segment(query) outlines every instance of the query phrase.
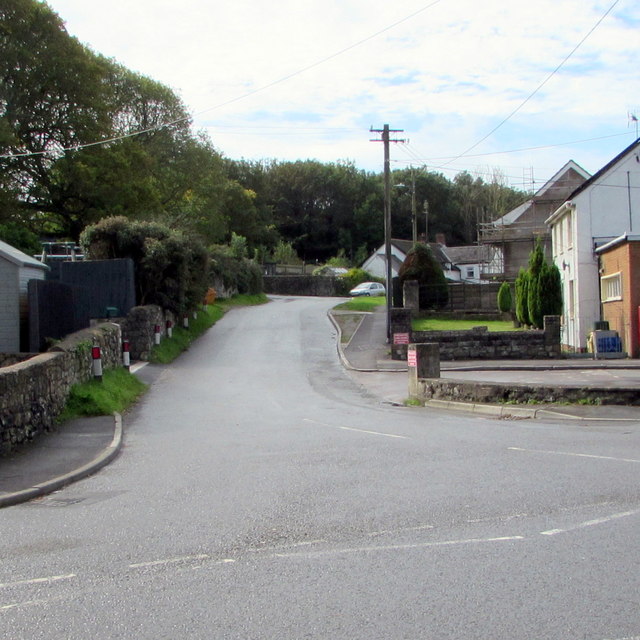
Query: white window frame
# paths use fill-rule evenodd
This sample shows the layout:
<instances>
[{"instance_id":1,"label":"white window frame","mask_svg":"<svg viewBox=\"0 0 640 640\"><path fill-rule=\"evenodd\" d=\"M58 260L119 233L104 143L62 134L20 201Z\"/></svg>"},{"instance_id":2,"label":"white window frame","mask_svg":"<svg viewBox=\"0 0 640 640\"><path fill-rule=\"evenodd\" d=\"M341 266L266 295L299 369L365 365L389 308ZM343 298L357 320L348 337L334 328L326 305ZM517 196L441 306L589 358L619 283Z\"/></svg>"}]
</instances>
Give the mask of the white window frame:
<instances>
[{"instance_id":1,"label":"white window frame","mask_svg":"<svg viewBox=\"0 0 640 640\"><path fill-rule=\"evenodd\" d=\"M618 301L623 299L622 292L622 275L620 271L616 273L601 277L601 298L602 302Z\"/></svg>"}]
</instances>

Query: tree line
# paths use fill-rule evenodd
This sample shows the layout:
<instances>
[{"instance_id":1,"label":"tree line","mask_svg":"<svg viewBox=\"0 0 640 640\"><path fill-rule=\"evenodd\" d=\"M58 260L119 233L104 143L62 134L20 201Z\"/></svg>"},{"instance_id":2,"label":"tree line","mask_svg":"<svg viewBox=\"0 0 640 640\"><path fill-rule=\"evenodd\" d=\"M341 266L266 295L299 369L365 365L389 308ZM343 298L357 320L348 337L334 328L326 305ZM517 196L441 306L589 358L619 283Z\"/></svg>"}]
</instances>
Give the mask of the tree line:
<instances>
[{"instance_id":1,"label":"tree line","mask_svg":"<svg viewBox=\"0 0 640 640\"><path fill-rule=\"evenodd\" d=\"M37 246L36 238L78 240L84 228L113 215L136 221L157 222L197 238L207 247L230 243L233 237L243 237L248 257L268 259L284 246L306 262L322 262L339 254L356 264L383 241L383 175L364 171L349 162L323 163L313 160L289 162L275 160L251 161L227 159L204 134L194 132L187 107L173 90L89 49L67 33L63 22L45 3L37 0L3 0L0 10L0 237L23 248ZM428 201L428 240L443 232L450 246L476 241L477 221L497 218L524 200L526 195L507 186L497 174L488 181L464 172L451 181L440 173L423 169L393 171L392 188L392 228L394 237L411 238L411 184L413 178L419 213ZM424 236L427 224L420 213L418 230Z\"/></svg>"}]
</instances>

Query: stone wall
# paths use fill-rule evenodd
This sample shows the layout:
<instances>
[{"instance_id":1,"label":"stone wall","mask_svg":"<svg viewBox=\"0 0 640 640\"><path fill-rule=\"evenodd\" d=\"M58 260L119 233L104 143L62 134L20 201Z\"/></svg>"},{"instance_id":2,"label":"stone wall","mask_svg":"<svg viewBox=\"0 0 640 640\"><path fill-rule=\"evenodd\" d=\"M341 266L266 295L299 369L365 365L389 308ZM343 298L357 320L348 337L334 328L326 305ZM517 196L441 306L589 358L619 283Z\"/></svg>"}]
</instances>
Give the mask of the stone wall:
<instances>
[{"instance_id":1,"label":"stone wall","mask_svg":"<svg viewBox=\"0 0 640 640\"><path fill-rule=\"evenodd\" d=\"M279 295L308 296L333 297L340 295L336 278L323 276L299 275L281 275L279 276L264 276L263 279L265 293Z\"/></svg>"},{"instance_id":2,"label":"stone wall","mask_svg":"<svg viewBox=\"0 0 640 640\"><path fill-rule=\"evenodd\" d=\"M170 319L175 325L175 317L171 314L167 314L158 306L152 305L133 307L126 318L121 318L114 320L120 325L123 339L129 340L131 361L140 360L148 360L152 349L155 343L155 326L160 324L161 332L165 333L166 320Z\"/></svg>"},{"instance_id":3,"label":"stone wall","mask_svg":"<svg viewBox=\"0 0 640 640\"><path fill-rule=\"evenodd\" d=\"M479 326L467 331L411 331L409 343L438 343L440 347L440 359L444 361L459 360L544 359L561 357L559 316L545 316L545 330L514 331L506 332L489 332L485 326ZM391 335L406 332L406 319L407 311L393 309L391 316ZM396 360L407 360L407 344L396 344L393 339L392 358Z\"/></svg>"},{"instance_id":4,"label":"stone wall","mask_svg":"<svg viewBox=\"0 0 640 640\"><path fill-rule=\"evenodd\" d=\"M449 379L419 378L416 387L411 393L412 397L423 403L430 399L470 403L490 403L519 404L556 403L560 402L601 404L606 405L640 405L640 395L636 388L604 388L571 386L553 387L530 385L519 383L483 383Z\"/></svg>"},{"instance_id":5,"label":"stone wall","mask_svg":"<svg viewBox=\"0 0 640 640\"><path fill-rule=\"evenodd\" d=\"M0 353L0 367L4 367L12 365L26 360L38 354L36 353L31 353L27 352L25 353Z\"/></svg>"},{"instance_id":6,"label":"stone wall","mask_svg":"<svg viewBox=\"0 0 640 640\"><path fill-rule=\"evenodd\" d=\"M92 375L92 363L91 346L96 345L101 347L103 368L112 368L121 365L121 336L120 327L113 323L106 323L77 332L58 343L49 352L36 355L28 359L0 369L0 453L7 453L19 445L36 437L40 434L54 428L56 418L63 409L72 385L90 379Z\"/></svg>"}]
</instances>

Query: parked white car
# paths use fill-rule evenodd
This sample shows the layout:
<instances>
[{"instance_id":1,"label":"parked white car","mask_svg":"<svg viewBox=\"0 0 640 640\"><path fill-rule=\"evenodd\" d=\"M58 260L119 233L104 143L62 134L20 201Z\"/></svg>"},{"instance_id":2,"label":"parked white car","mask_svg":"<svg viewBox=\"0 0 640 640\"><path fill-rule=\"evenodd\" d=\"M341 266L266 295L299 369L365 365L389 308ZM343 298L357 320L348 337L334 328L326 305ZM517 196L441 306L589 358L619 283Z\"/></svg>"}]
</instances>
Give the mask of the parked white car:
<instances>
[{"instance_id":1,"label":"parked white car","mask_svg":"<svg viewBox=\"0 0 640 640\"><path fill-rule=\"evenodd\" d=\"M386 295L386 291L384 285L376 282L365 282L358 285L348 293L353 297L364 296L382 296Z\"/></svg>"}]
</instances>

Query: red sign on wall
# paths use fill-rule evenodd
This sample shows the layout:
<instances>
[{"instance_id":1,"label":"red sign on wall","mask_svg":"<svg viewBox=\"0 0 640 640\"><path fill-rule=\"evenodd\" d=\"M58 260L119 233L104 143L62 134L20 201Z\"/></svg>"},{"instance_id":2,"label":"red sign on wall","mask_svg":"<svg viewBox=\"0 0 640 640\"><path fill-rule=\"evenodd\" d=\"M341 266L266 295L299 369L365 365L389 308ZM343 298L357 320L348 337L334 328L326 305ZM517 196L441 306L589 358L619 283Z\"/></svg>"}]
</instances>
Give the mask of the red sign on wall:
<instances>
[{"instance_id":1,"label":"red sign on wall","mask_svg":"<svg viewBox=\"0 0 640 640\"><path fill-rule=\"evenodd\" d=\"M417 367L417 354L416 350L409 350L407 354L407 363L409 367Z\"/></svg>"},{"instance_id":2,"label":"red sign on wall","mask_svg":"<svg viewBox=\"0 0 640 640\"><path fill-rule=\"evenodd\" d=\"M409 333L394 333L393 336L393 343L397 345L400 345L409 344L409 341L410 337Z\"/></svg>"}]
</instances>

